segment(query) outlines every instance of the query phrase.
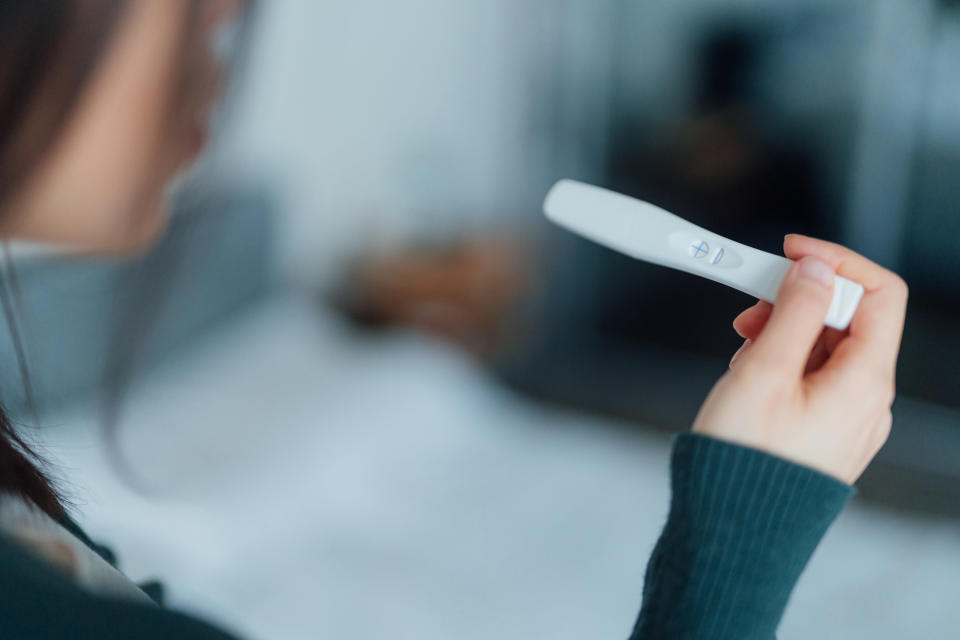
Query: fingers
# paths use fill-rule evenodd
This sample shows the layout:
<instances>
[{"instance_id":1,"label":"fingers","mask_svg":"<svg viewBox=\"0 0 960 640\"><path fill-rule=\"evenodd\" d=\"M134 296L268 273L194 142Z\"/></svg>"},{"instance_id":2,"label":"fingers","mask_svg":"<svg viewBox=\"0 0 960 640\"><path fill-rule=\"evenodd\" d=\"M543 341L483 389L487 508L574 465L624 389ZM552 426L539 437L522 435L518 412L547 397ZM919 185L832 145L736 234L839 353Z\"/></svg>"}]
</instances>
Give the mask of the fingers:
<instances>
[{"instance_id":1,"label":"fingers","mask_svg":"<svg viewBox=\"0 0 960 640\"><path fill-rule=\"evenodd\" d=\"M813 373L821 369L831 356L846 333L830 328L824 330L812 349L805 368L805 375ZM741 336L746 338L742 346L735 352L730 361L729 368L733 369L739 360L750 347L760 332L748 336L741 334Z\"/></svg>"},{"instance_id":2,"label":"fingers","mask_svg":"<svg viewBox=\"0 0 960 640\"><path fill-rule=\"evenodd\" d=\"M741 357L751 347L753 339L759 336L767 322L774 306L764 301L759 301L755 305L742 312L733 322L734 330L746 340L741 347L734 353L729 363L729 368L733 368Z\"/></svg>"},{"instance_id":3,"label":"fingers","mask_svg":"<svg viewBox=\"0 0 960 640\"><path fill-rule=\"evenodd\" d=\"M752 340L748 338L732 357L729 364L729 368L733 369L737 362L742 356L752 345Z\"/></svg>"},{"instance_id":4,"label":"fingers","mask_svg":"<svg viewBox=\"0 0 960 640\"><path fill-rule=\"evenodd\" d=\"M892 375L895 369L905 318L908 290L907 286L899 276L852 251L839 245L799 235L790 235L785 238L784 249L787 258L796 259L812 256L822 260L835 269L838 275L860 283L865 287L866 292L849 329L852 339L843 344L842 354L845 361L873 369L880 366L884 372Z\"/></svg>"},{"instance_id":5,"label":"fingers","mask_svg":"<svg viewBox=\"0 0 960 640\"><path fill-rule=\"evenodd\" d=\"M824 320L833 298L834 272L830 266L818 258L808 257L802 259L790 269L778 294L777 302L761 334L754 340L750 349L739 358L743 366L755 366L769 372L798 378L802 377L812 350L823 331Z\"/></svg>"},{"instance_id":6,"label":"fingers","mask_svg":"<svg viewBox=\"0 0 960 640\"><path fill-rule=\"evenodd\" d=\"M830 359L839 345L847 336L847 332L830 328L826 328L814 348L807 366L806 374L813 373L821 369Z\"/></svg>"},{"instance_id":7,"label":"fingers","mask_svg":"<svg viewBox=\"0 0 960 640\"><path fill-rule=\"evenodd\" d=\"M832 352L825 331L817 341L810 354L805 370L804 375L812 373L820 369L828 361Z\"/></svg>"},{"instance_id":8,"label":"fingers","mask_svg":"<svg viewBox=\"0 0 960 640\"><path fill-rule=\"evenodd\" d=\"M754 339L759 336L769 319L773 309L773 305L764 301L759 301L758 303L741 313L733 322L733 326L738 335L746 339Z\"/></svg>"},{"instance_id":9,"label":"fingers","mask_svg":"<svg viewBox=\"0 0 960 640\"><path fill-rule=\"evenodd\" d=\"M849 249L837 244L797 234L790 234L785 237L784 250L786 257L796 260L806 256L814 256L832 266L837 274L860 283L869 291L883 288L890 285L891 280L898 279L897 275Z\"/></svg>"}]
</instances>

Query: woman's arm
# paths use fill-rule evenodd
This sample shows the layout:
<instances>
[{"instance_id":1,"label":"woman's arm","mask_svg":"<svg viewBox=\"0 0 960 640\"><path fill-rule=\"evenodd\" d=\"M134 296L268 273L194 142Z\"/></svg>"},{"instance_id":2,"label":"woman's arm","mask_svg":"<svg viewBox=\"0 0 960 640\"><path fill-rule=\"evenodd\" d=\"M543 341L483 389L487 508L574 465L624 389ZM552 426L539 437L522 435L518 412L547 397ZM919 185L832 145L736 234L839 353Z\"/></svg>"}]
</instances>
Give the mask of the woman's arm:
<instances>
[{"instance_id":1,"label":"woman's arm","mask_svg":"<svg viewBox=\"0 0 960 640\"><path fill-rule=\"evenodd\" d=\"M673 494L669 518L647 568L643 607L632 638L773 638L794 585L824 533L852 495L851 487L888 437L891 421L895 370L906 309L907 287L899 277L840 246L800 236L787 236L785 255L800 260L783 285L775 308L762 302L736 319L735 328L748 340L731 362L731 370L713 389L694 423L694 435L681 436L676 442L671 466ZM832 297L832 278L835 273L863 284L867 292L849 329L845 333L821 327Z\"/></svg>"},{"instance_id":2,"label":"woman's arm","mask_svg":"<svg viewBox=\"0 0 960 640\"><path fill-rule=\"evenodd\" d=\"M636 640L654 638L702 638L773 639L793 587L825 532L854 492L849 486L828 476L759 451L690 433L677 438L671 463L672 499L668 521L648 563L641 612L632 637Z\"/></svg>"}]
</instances>

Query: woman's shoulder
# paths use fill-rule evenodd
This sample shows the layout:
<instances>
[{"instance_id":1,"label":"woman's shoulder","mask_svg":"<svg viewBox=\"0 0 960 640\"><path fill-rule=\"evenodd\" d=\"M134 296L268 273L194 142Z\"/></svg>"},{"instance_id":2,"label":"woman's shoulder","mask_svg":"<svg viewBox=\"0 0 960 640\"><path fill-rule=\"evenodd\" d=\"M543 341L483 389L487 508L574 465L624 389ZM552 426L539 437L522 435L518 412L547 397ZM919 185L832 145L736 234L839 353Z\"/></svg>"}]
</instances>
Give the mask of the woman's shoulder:
<instances>
[{"instance_id":1,"label":"woman's shoulder","mask_svg":"<svg viewBox=\"0 0 960 640\"><path fill-rule=\"evenodd\" d=\"M72 639L95 638L181 638L201 640L221 640L233 637L203 622L157 606L146 599L138 600L100 595L82 588L71 574L33 546L5 531L0 531L0 625L5 639L34 638L68 638Z\"/></svg>"}]
</instances>

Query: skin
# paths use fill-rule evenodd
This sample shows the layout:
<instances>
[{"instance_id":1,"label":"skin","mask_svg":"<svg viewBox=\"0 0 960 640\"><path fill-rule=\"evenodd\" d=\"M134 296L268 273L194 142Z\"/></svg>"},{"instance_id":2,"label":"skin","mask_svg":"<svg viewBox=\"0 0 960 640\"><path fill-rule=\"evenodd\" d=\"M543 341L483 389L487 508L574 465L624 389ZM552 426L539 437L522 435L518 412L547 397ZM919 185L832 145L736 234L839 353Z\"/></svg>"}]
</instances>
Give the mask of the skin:
<instances>
[{"instance_id":1,"label":"skin","mask_svg":"<svg viewBox=\"0 0 960 640\"><path fill-rule=\"evenodd\" d=\"M145 250L162 234L168 214L167 186L175 176L188 167L202 149L209 114L219 92L221 69L210 44L217 29L236 14L242 3L238 0L205 0L198 19L196 32L185 40L189 0L130 0L102 60L60 137L32 176L0 209L0 237L61 244L84 252L129 254ZM78 569L73 549L60 542L26 536L23 542L69 573Z\"/></svg>"},{"instance_id":2,"label":"skin","mask_svg":"<svg viewBox=\"0 0 960 640\"><path fill-rule=\"evenodd\" d=\"M748 340L705 402L694 424L694 431L765 451L811 467L853 484L885 441L890 429L896 363L907 300L907 287L899 277L842 247L806 237L788 236L784 246L786 256L801 261L787 279L775 308L762 302L736 318L735 329ZM137 252L151 245L163 230L167 214L167 187L173 177L190 163L201 150L208 116L220 86L220 69L210 45L215 31L241 8L242 0L205 0L197 31L184 41L190 0L130 0L122 22L65 132L41 167L3 211L1 236L61 243L94 252ZM819 273L828 284L834 272L865 285L867 292L848 332L824 331L822 323L831 299L831 287L801 276L806 272Z\"/></svg>"},{"instance_id":3,"label":"skin","mask_svg":"<svg viewBox=\"0 0 960 640\"><path fill-rule=\"evenodd\" d=\"M895 395L895 373L908 299L908 287L900 277L842 246L793 234L785 238L784 255L799 262L791 271L779 293L776 307L762 301L739 315L733 326L747 342L733 358L729 372L717 383L699 413L693 428L696 432L761 450L816 469L852 485L860 476L889 436L892 421L891 408ZM803 276L806 271L825 272L831 277L835 273L864 285L866 293L847 332L823 328L823 320L832 300L832 287Z\"/></svg>"},{"instance_id":4,"label":"skin","mask_svg":"<svg viewBox=\"0 0 960 640\"><path fill-rule=\"evenodd\" d=\"M202 149L207 129L207 119L219 92L222 72L211 45L215 32L240 9L240 0L205 0L195 32L188 32L190 0L130 0L101 61L63 133L40 167L4 209L0 236L67 245L86 251L109 253L134 253L146 249L162 234L168 215L168 186L175 176L188 167Z\"/></svg>"}]
</instances>

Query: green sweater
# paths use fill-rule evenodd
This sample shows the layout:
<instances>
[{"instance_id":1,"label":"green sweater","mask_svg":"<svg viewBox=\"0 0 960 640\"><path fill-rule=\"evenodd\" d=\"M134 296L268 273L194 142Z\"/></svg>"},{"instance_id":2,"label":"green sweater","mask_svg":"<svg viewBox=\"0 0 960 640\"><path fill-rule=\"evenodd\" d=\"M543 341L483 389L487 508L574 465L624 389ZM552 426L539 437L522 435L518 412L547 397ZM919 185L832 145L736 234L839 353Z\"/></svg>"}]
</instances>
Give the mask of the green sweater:
<instances>
[{"instance_id":1,"label":"green sweater","mask_svg":"<svg viewBox=\"0 0 960 640\"><path fill-rule=\"evenodd\" d=\"M852 494L851 488L824 475L759 452L695 435L682 435L675 442L672 463L673 496L668 520L648 566L642 608L632 639L772 638L794 585L820 539ZM94 596L80 589L67 576L7 538L0 536L0 637L7 639L137 639L227 640L233 636L199 621L164 608ZM91 542L71 521L63 524L105 558L112 559L107 551Z\"/></svg>"},{"instance_id":2,"label":"green sweater","mask_svg":"<svg viewBox=\"0 0 960 640\"><path fill-rule=\"evenodd\" d=\"M826 475L761 452L690 433L676 438L671 464L672 500L666 525L648 563L642 608L631 640L662 639L708 639L768 640L774 638L791 592L823 535L854 493L851 487Z\"/></svg>"}]
</instances>

